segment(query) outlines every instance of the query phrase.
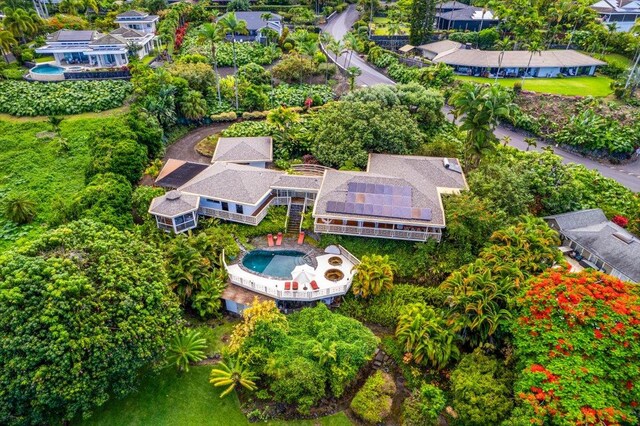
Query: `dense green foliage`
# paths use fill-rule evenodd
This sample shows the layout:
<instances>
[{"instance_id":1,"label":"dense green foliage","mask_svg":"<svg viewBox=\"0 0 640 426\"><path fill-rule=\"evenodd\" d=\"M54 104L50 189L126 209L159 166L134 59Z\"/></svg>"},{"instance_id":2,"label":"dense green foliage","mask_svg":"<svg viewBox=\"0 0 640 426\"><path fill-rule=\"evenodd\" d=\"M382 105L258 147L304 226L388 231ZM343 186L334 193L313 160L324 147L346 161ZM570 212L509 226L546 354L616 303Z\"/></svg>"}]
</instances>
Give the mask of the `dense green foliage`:
<instances>
[{"instance_id":1,"label":"dense green foliage","mask_svg":"<svg viewBox=\"0 0 640 426\"><path fill-rule=\"evenodd\" d=\"M80 414L87 414L113 396L124 396L135 386L138 370L163 357L165 341L175 330L179 318L178 303L168 290L166 276L160 262L162 254L136 238L106 225L84 221L73 223L46 234L29 244L5 255L0 260L0 330L4 337L0 343L0 421L4 424L33 424L56 423L60 418L71 419Z\"/></svg>"},{"instance_id":2,"label":"dense green foliage","mask_svg":"<svg viewBox=\"0 0 640 426\"><path fill-rule=\"evenodd\" d=\"M530 424L603 424L636 423L636 408L640 400L639 374L638 365L640 353L637 337L640 332L640 297L636 286L604 274L587 270L580 274L552 271L532 280L524 287L518 300L518 317L512 328L519 375L515 388L520 406L514 412L514 422L526 422Z\"/></svg>"},{"instance_id":3,"label":"dense green foliage","mask_svg":"<svg viewBox=\"0 0 640 426\"><path fill-rule=\"evenodd\" d=\"M392 397L396 391L396 387L392 377L388 374L381 371L377 371L369 377L365 383L352 400L350 407L357 416L370 423L380 423L391 413Z\"/></svg>"},{"instance_id":4,"label":"dense green foliage","mask_svg":"<svg viewBox=\"0 0 640 426\"><path fill-rule=\"evenodd\" d=\"M125 81L105 80L103 81L73 81L54 83L43 83L20 81L0 81L0 112L18 116L54 115L59 114L64 115L88 112L98 112L121 106L125 99L130 93L132 88L131 84Z\"/></svg>"},{"instance_id":5,"label":"dense green foliage","mask_svg":"<svg viewBox=\"0 0 640 426\"><path fill-rule=\"evenodd\" d=\"M403 422L403 426L434 426L438 424L438 416L445 409L446 401L443 391L431 384L422 384L419 388L413 391L410 396L406 398L403 404L403 413L402 418Z\"/></svg>"}]
</instances>

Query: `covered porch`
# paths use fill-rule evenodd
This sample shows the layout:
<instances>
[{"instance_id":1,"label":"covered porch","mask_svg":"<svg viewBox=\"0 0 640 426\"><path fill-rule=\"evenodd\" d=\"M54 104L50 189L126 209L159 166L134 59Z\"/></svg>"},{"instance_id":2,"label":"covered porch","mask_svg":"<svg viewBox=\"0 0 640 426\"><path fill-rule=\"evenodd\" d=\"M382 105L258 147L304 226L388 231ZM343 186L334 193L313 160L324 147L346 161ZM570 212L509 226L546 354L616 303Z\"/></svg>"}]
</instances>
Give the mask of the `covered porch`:
<instances>
[{"instance_id":1,"label":"covered porch","mask_svg":"<svg viewBox=\"0 0 640 426\"><path fill-rule=\"evenodd\" d=\"M316 218L314 226L314 231L318 233L324 233L383 238L389 238L416 241L425 241L430 238L440 241L442 234L441 228L395 223L390 223L341 219L334 219Z\"/></svg>"}]
</instances>

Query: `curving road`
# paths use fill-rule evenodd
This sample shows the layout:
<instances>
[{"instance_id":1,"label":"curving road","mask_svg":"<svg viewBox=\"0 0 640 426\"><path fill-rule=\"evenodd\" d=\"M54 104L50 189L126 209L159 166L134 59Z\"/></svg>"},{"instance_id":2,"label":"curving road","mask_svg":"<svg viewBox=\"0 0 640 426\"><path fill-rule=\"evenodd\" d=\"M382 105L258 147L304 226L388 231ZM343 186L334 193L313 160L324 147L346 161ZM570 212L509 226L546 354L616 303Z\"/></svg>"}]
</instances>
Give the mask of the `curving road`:
<instances>
[{"instance_id":1,"label":"curving road","mask_svg":"<svg viewBox=\"0 0 640 426\"><path fill-rule=\"evenodd\" d=\"M552 147L557 155L561 157L565 163L575 163L584 165L586 168L598 170L603 175L613 179L635 192L640 192L640 161L625 165L612 165L598 162L585 157ZM344 12L335 16L324 26L323 31L329 33L337 40L341 40L358 18L359 14L354 5L350 5ZM354 53L351 60L351 66L357 66L362 70L362 74L355 80L359 86L369 86L377 84L396 84L393 81L378 71ZM499 125L494 134L500 139L506 136L510 137L510 145L522 150L527 150L527 145L524 140L526 136ZM530 149L539 151L549 145L539 140L537 146ZM347 52L339 58L339 64L343 65ZM450 109L445 107L444 113L448 115ZM335 55L331 54L333 60L335 61Z\"/></svg>"}]
</instances>

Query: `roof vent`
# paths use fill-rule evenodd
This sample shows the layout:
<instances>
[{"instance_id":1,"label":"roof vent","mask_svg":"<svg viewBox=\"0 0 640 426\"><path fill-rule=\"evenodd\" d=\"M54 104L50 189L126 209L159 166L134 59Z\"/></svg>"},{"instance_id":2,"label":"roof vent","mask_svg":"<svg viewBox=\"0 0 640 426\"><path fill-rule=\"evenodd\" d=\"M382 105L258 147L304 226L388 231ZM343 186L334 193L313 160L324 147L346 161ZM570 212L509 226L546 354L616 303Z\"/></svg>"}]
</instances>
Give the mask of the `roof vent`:
<instances>
[{"instance_id":1,"label":"roof vent","mask_svg":"<svg viewBox=\"0 0 640 426\"><path fill-rule=\"evenodd\" d=\"M182 193L176 190L172 190L166 194L166 199L169 200L176 200L180 198Z\"/></svg>"},{"instance_id":2,"label":"roof vent","mask_svg":"<svg viewBox=\"0 0 640 426\"><path fill-rule=\"evenodd\" d=\"M443 164L446 169L462 174L462 170L460 166L460 165L456 159L451 159L443 158Z\"/></svg>"},{"instance_id":3,"label":"roof vent","mask_svg":"<svg viewBox=\"0 0 640 426\"><path fill-rule=\"evenodd\" d=\"M613 236L627 244L628 244L632 243L634 239L633 236L620 232L616 232L612 234Z\"/></svg>"}]
</instances>

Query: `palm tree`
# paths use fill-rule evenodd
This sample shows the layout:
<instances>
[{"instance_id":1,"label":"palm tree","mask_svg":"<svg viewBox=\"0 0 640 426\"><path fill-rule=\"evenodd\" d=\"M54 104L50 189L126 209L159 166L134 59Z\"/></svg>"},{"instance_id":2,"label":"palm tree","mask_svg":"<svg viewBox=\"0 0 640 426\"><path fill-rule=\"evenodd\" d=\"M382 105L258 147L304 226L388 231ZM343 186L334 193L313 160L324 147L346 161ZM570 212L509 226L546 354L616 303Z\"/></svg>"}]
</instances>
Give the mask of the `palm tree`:
<instances>
[{"instance_id":1,"label":"palm tree","mask_svg":"<svg viewBox=\"0 0 640 426\"><path fill-rule=\"evenodd\" d=\"M79 11L83 6L82 0L62 0L58 7L59 11L64 12L70 15L78 15Z\"/></svg>"},{"instance_id":2,"label":"palm tree","mask_svg":"<svg viewBox=\"0 0 640 426\"><path fill-rule=\"evenodd\" d=\"M36 203L25 194L13 193L6 197L3 203L3 213L6 218L15 223L20 224L30 223L36 215Z\"/></svg>"},{"instance_id":3,"label":"palm tree","mask_svg":"<svg viewBox=\"0 0 640 426\"><path fill-rule=\"evenodd\" d=\"M332 53L335 55L335 63L338 64L338 61L341 54L345 51L345 47L343 42L339 40L332 39L327 45L327 49Z\"/></svg>"},{"instance_id":4,"label":"palm tree","mask_svg":"<svg viewBox=\"0 0 640 426\"><path fill-rule=\"evenodd\" d=\"M290 136L289 132L295 124L300 122L300 114L291 108L280 106L280 107L272 110L268 113L266 121L277 129L284 141L288 141Z\"/></svg>"},{"instance_id":5,"label":"palm tree","mask_svg":"<svg viewBox=\"0 0 640 426\"><path fill-rule=\"evenodd\" d=\"M235 13L229 12L220 19L219 21L223 28L225 28L227 33L231 33L232 37L232 43L234 71L234 80L235 102L236 109L239 109L239 103L237 75L237 66L236 41L236 35L244 34L248 33L246 20L238 20Z\"/></svg>"},{"instance_id":6,"label":"palm tree","mask_svg":"<svg viewBox=\"0 0 640 426\"><path fill-rule=\"evenodd\" d=\"M80 0L80 2L85 11L85 15L88 19L89 12L90 10L97 14L99 12L99 8L97 3L96 0Z\"/></svg>"},{"instance_id":7,"label":"palm tree","mask_svg":"<svg viewBox=\"0 0 640 426\"><path fill-rule=\"evenodd\" d=\"M350 65L354 50L356 50L359 44L359 40L353 33L349 32L344 37L345 48L349 49L348 60L347 64L347 57L345 57L345 68L348 68Z\"/></svg>"},{"instance_id":8,"label":"palm tree","mask_svg":"<svg viewBox=\"0 0 640 426\"><path fill-rule=\"evenodd\" d=\"M195 289L199 287L199 282L205 272L202 262L202 257L198 251L189 244L189 238L183 234L174 239L167 249L167 267L171 287L177 294L182 303L190 298Z\"/></svg>"},{"instance_id":9,"label":"palm tree","mask_svg":"<svg viewBox=\"0 0 640 426\"><path fill-rule=\"evenodd\" d=\"M191 330L183 334L176 335L170 344L168 350L169 354L167 358L169 363L174 363L179 371L188 372L190 363L201 361L206 357L204 350L207 346L206 339L200 337L200 333L193 330Z\"/></svg>"},{"instance_id":10,"label":"palm tree","mask_svg":"<svg viewBox=\"0 0 640 426\"><path fill-rule=\"evenodd\" d=\"M201 26L198 32L198 41L201 43L206 42L210 43L211 55L213 63L216 82L216 86L218 102L222 103L217 60L217 48L216 44L222 42L225 37L224 30L221 24L217 22L212 23L206 23Z\"/></svg>"},{"instance_id":11,"label":"palm tree","mask_svg":"<svg viewBox=\"0 0 640 426\"><path fill-rule=\"evenodd\" d=\"M12 33L16 37L20 37L23 43L26 43L26 34L35 33L38 29L39 20L23 9L18 8L16 9L7 9L5 12L5 17L3 20L3 24L4 28Z\"/></svg>"},{"instance_id":12,"label":"palm tree","mask_svg":"<svg viewBox=\"0 0 640 426\"><path fill-rule=\"evenodd\" d=\"M388 255L383 256L374 254L369 256L363 256L361 262L353 268L356 272L353 279L352 288L353 293L365 298L371 295L377 295L384 291L389 291L393 286L395 264L391 262Z\"/></svg>"},{"instance_id":13,"label":"palm tree","mask_svg":"<svg viewBox=\"0 0 640 426\"><path fill-rule=\"evenodd\" d=\"M222 362L218 363L218 368L214 368L211 372L211 376L210 381L215 387L228 386L227 389L219 396L222 398L230 393L239 385L251 391L258 389L254 382L257 378L250 370L246 368L238 361L234 360L231 360L226 363Z\"/></svg>"},{"instance_id":14,"label":"palm tree","mask_svg":"<svg viewBox=\"0 0 640 426\"><path fill-rule=\"evenodd\" d=\"M192 299L192 306L202 318L215 314L219 309L221 305L221 298L222 293L226 287L226 281L220 278L220 273L214 272L208 277L200 281L200 288Z\"/></svg>"},{"instance_id":15,"label":"palm tree","mask_svg":"<svg viewBox=\"0 0 640 426\"><path fill-rule=\"evenodd\" d=\"M11 51L12 47L18 44L14 36L10 31L0 30L0 52L4 57L7 63L9 63L9 59L8 55Z\"/></svg>"},{"instance_id":16,"label":"palm tree","mask_svg":"<svg viewBox=\"0 0 640 426\"><path fill-rule=\"evenodd\" d=\"M510 50L512 46L512 41L508 38L506 37L501 40L499 40L496 44L496 48L501 51L499 55L499 61L498 68L495 79L495 82L497 82L498 77L501 70L502 65L502 61L506 50Z\"/></svg>"},{"instance_id":17,"label":"palm tree","mask_svg":"<svg viewBox=\"0 0 640 426\"><path fill-rule=\"evenodd\" d=\"M206 101L200 92L196 90L189 90L182 98L180 104L180 108L183 116L188 119L197 121L202 119L205 115L207 111L207 105Z\"/></svg>"},{"instance_id":18,"label":"palm tree","mask_svg":"<svg viewBox=\"0 0 640 426\"><path fill-rule=\"evenodd\" d=\"M353 91L355 87L356 78L362 74L362 70L358 67L354 66L350 66L347 70L349 81L350 87L350 91Z\"/></svg>"},{"instance_id":19,"label":"palm tree","mask_svg":"<svg viewBox=\"0 0 640 426\"><path fill-rule=\"evenodd\" d=\"M530 53L530 55L525 73L523 75L522 81L522 85L524 85L525 79L529 71L531 62L533 57L535 53L541 54L542 50L542 46L539 42L534 40L528 44L527 49Z\"/></svg>"},{"instance_id":20,"label":"palm tree","mask_svg":"<svg viewBox=\"0 0 640 426\"><path fill-rule=\"evenodd\" d=\"M526 151L529 151L531 147L537 147L537 139L532 137L526 137L528 138L524 138L524 141L527 145Z\"/></svg>"}]
</instances>

